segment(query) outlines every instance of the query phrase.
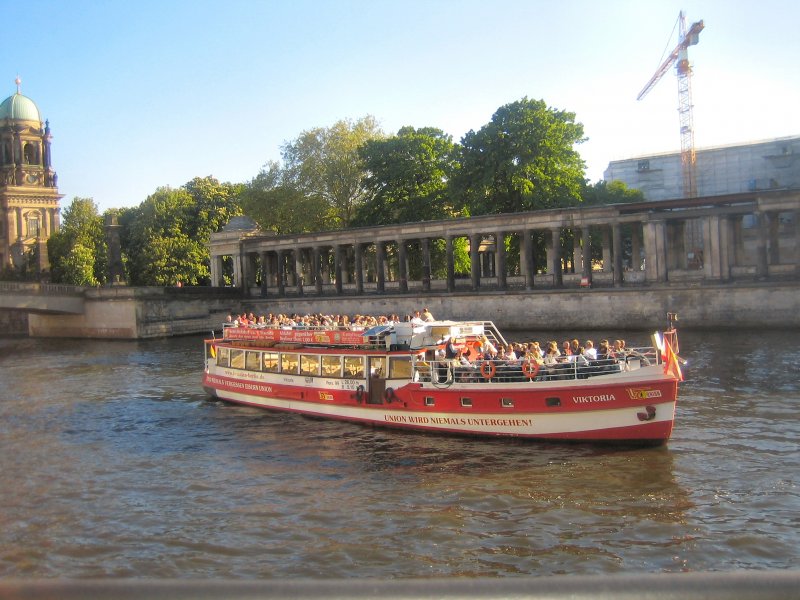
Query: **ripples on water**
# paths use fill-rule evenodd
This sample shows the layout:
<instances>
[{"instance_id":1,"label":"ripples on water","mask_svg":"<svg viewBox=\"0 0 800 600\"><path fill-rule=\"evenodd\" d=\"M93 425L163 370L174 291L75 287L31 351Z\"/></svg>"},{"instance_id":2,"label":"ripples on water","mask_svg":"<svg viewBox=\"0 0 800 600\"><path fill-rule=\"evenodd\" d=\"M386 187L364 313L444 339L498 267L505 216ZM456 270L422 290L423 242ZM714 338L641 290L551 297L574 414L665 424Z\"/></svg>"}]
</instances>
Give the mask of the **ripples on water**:
<instances>
[{"instance_id":1,"label":"ripples on water","mask_svg":"<svg viewBox=\"0 0 800 600\"><path fill-rule=\"evenodd\" d=\"M642 450L454 438L374 429L228 405L207 399L200 388L201 338L135 342L102 342L0 339L0 467L0 577L299 577L308 578L541 575L790 568L798 565L800 511L797 407L800 393L792 352L794 333L741 334L683 332L681 342L689 363L673 438L667 447Z\"/></svg>"}]
</instances>

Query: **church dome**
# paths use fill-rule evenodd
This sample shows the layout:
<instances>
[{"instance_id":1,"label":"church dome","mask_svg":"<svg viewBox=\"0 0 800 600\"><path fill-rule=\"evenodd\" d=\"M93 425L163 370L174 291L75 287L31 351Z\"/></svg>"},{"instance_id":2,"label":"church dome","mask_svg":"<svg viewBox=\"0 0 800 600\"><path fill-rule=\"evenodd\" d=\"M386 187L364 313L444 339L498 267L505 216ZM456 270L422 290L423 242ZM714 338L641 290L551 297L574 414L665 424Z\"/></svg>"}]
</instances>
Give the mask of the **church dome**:
<instances>
[{"instance_id":1,"label":"church dome","mask_svg":"<svg viewBox=\"0 0 800 600\"><path fill-rule=\"evenodd\" d=\"M29 98L23 95L19 91L19 86L21 81L18 77L15 82L17 85L17 92L3 101L0 105L0 120L8 119L41 122L39 110L35 103Z\"/></svg>"}]
</instances>

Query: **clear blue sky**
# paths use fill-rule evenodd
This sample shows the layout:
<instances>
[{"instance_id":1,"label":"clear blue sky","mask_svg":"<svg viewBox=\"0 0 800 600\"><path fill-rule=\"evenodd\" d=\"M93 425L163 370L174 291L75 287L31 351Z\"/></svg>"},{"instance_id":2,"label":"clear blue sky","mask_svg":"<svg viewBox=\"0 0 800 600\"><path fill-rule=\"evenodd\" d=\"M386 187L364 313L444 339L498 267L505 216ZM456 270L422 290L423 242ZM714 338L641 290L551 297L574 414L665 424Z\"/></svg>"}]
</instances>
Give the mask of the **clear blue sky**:
<instances>
[{"instance_id":1,"label":"clear blue sky","mask_svg":"<svg viewBox=\"0 0 800 600\"><path fill-rule=\"evenodd\" d=\"M609 161L651 153L680 151L677 81L672 69L642 102L635 98L678 38L669 37L681 8L690 23L703 18L706 27L697 46L690 48L696 147L704 147L800 134L800 80L798 76L800 4L794 0L642 1L438 0L291 1L115 0L0 0L3 23L0 98L13 94L15 76L22 77L22 93L34 100L53 131L53 160L65 206L76 196L93 198L101 209L137 205L160 186L179 187L196 176L212 175L222 181L243 182L252 179L267 161L280 159L280 146L308 129L373 114L388 134L406 125L439 127L459 141L466 132L485 125L498 107L526 96L575 113L590 140L578 148L587 165L587 178L598 181Z\"/></svg>"}]
</instances>

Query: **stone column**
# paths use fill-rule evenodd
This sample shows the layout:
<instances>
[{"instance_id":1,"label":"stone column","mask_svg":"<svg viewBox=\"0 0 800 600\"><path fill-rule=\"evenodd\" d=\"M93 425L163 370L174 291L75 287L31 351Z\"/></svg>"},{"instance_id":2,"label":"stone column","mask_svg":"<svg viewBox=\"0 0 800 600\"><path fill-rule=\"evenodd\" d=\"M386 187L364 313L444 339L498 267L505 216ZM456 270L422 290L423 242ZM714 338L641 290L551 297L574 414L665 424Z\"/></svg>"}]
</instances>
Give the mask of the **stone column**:
<instances>
[{"instance_id":1,"label":"stone column","mask_svg":"<svg viewBox=\"0 0 800 600\"><path fill-rule=\"evenodd\" d=\"M633 271L641 271L642 261L641 253L642 231L642 223L631 223L632 230L631 237L631 267Z\"/></svg>"},{"instance_id":2,"label":"stone column","mask_svg":"<svg viewBox=\"0 0 800 600\"><path fill-rule=\"evenodd\" d=\"M524 277L525 287L526 290L532 290L534 287L534 275L532 255L533 253L532 230L525 230L521 232L522 238L520 246L521 248L521 254L520 261L522 273Z\"/></svg>"},{"instance_id":3,"label":"stone column","mask_svg":"<svg viewBox=\"0 0 800 600\"><path fill-rule=\"evenodd\" d=\"M780 224L778 212L773 211L766 213L768 232L768 261L770 265L777 265L781 264L779 237L779 226Z\"/></svg>"},{"instance_id":4,"label":"stone column","mask_svg":"<svg viewBox=\"0 0 800 600\"><path fill-rule=\"evenodd\" d=\"M447 236L446 239L446 288L448 292L455 292L455 287L454 262L453 236Z\"/></svg>"},{"instance_id":5,"label":"stone column","mask_svg":"<svg viewBox=\"0 0 800 600\"><path fill-rule=\"evenodd\" d=\"M334 264L335 288L337 295L341 295L343 292L343 262L344 246L340 244L335 245Z\"/></svg>"},{"instance_id":6,"label":"stone column","mask_svg":"<svg viewBox=\"0 0 800 600\"><path fill-rule=\"evenodd\" d=\"M323 285L320 265L321 255L321 248L318 246L313 246L312 251L310 273L314 283L316 295L321 296L323 293Z\"/></svg>"},{"instance_id":7,"label":"stone column","mask_svg":"<svg viewBox=\"0 0 800 600\"><path fill-rule=\"evenodd\" d=\"M769 273L768 265L769 265L768 249L769 225L766 214L759 210L754 213L757 237L756 244L756 274L758 278L767 278Z\"/></svg>"},{"instance_id":8,"label":"stone column","mask_svg":"<svg viewBox=\"0 0 800 600\"><path fill-rule=\"evenodd\" d=\"M295 275L295 281L296 289L298 296L303 296L303 276L302 253L302 248L295 248L294 251L295 267L294 265Z\"/></svg>"},{"instance_id":9,"label":"stone column","mask_svg":"<svg viewBox=\"0 0 800 600\"><path fill-rule=\"evenodd\" d=\"M422 258L422 290L428 293L431 289L431 268L430 245L430 238L421 238L420 242Z\"/></svg>"},{"instance_id":10,"label":"stone column","mask_svg":"<svg viewBox=\"0 0 800 600\"><path fill-rule=\"evenodd\" d=\"M261 266L261 285L260 296L264 298L268 297L269 279L270 274L269 265L269 254L265 251L260 252Z\"/></svg>"},{"instance_id":11,"label":"stone column","mask_svg":"<svg viewBox=\"0 0 800 600\"><path fill-rule=\"evenodd\" d=\"M407 251L406 240L402 239L397 240L398 252L399 274L398 272L399 280L399 291L402 293L408 292L407 261Z\"/></svg>"},{"instance_id":12,"label":"stone column","mask_svg":"<svg viewBox=\"0 0 800 600\"><path fill-rule=\"evenodd\" d=\"M221 287L222 275L222 271L221 267L222 261L220 256L211 255L210 260L210 271L211 287ZM109 283L113 283L112 279Z\"/></svg>"},{"instance_id":13,"label":"stone column","mask_svg":"<svg viewBox=\"0 0 800 600\"><path fill-rule=\"evenodd\" d=\"M666 223L662 220L646 222L643 230L645 254L645 277L647 281L663 283L667 281L668 277L667 260Z\"/></svg>"},{"instance_id":14,"label":"stone column","mask_svg":"<svg viewBox=\"0 0 800 600\"><path fill-rule=\"evenodd\" d=\"M498 289L503 290L507 289L506 259L505 242L505 231L498 231L495 235L495 272L497 280Z\"/></svg>"},{"instance_id":15,"label":"stone column","mask_svg":"<svg viewBox=\"0 0 800 600\"><path fill-rule=\"evenodd\" d=\"M478 234L471 234L470 239L471 276L472 291L478 291L480 287L480 281L481 269L479 248L482 240L482 236Z\"/></svg>"},{"instance_id":16,"label":"stone column","mask_svg":"<svg viewBox=\"0 0 800 600\"><path fill-rule=\"evenodd\" d=\"M620 223L616 222L612 224L611 234L612 240L613 268L613 283L617 288L623 284L623 254L622 233Z\"/></svg>"},{"instance_id":17,"label":"stone column","mask_svg":"<svg viewBox=\"0 0 800 600\"><path fill-rule=\"evenodd\" d=\"M241 253L241 245L240 248L240 252L232 256L233 270L233 283L234 287L242 289L244 288L243 275L243 260L244 258Z\"/></svg>"},{"instance_id":18,"label":"stone column","mask_svg":"<svg viewBox=\"0 0 800 600\"><path fill-rule=\"evenodd\" d=\"M23 238L23 230L22 207L16 207L17 235L17 241L21 241Z\"/></svg>"},{"instance_id":19,"label":"stone column","mask_svg":"<svg viewBox=\"0 0 800 600\"><path fill-rule=\"evenodd\" d=\"M583 259L582 272L582 278L590 287L592 284L592 257L591 244L590 229L588 225L582 228L582 255Z\"/></svg>"},{"instance_id":20,"label":"stone column","mask_svg":"<svg viewBox=\"0 0 800 600\"><path fill-rule=\"evenodd\" d=\"M573 272L578 273L582 272L583 266L583 256L581 244L582 238L579 234L580 229L573 228L572 232L573 234L573 261L572 259Z\"/></svg>"},{"instance_id":21,"label":"stone column","mask_svg":"<svg viewBox=\"0 0 800 600\"><path fill-rule=\"evenodd\" d=\"M364 292L364 280L363 257L363 245L357 241L354 246L354 265L355 275L356 293L361 296Z\"/></svg>"},{"instance_id":22,"label":"stone column","mask_svg":"<svg viewBox=\"0 0 800 600\"><path fill-rule=\"evenodd\" d=\"M275 271L277 292L279 297L285 297L285 288L284 265L284 251L279 249L276 253L276 273Z\"/></svg>"},{"instance_id":23,"label":"stone column","mask_svg":"<svg viewBox=\"0 0 800 600\"><path fill-rule=\"evenodd\" d=\"M561 227L555 227L550 229L551 242L550 247L550 251L548 257L548 273L553 274L553 285L556 287L563 287L563 271L561 261Z\"/></svg>"},{"instance_id":24,"label":"stone column","mask_svg":"<svg viewBox=\"0 0 800 600\"><path fill-rule=\"evenodd\" d=\"M386 259L384 242L380 241L375 241L376 253L376 288L379 293L383 293L385 290L385 261Z\"/></svg>"},{"instance_id":25,"label":"stone column","mask_svg":"<svg viewBox=\"0 0 800 600\"><path fill-rule=\"evenodd\" d=\"M602 272L607 273L613 270L612 261L612 254L611 247L612 243L611 238L611 231L608 226L602 226Z\"/></svg>"}]
</instances>

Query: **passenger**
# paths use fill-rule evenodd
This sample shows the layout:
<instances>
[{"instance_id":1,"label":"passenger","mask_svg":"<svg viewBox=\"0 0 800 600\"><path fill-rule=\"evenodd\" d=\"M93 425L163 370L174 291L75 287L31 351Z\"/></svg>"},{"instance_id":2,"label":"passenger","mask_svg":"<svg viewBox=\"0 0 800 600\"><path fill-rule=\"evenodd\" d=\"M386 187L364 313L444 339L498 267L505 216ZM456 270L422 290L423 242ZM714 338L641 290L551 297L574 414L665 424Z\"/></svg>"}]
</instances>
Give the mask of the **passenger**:
<instances>
[{"instance_id":1,"label":"passenger","mask_svg":"<svg viewBox=\"0 0 800 600\"><path fill-rule=\"evenodd\" d=\"M570 340L564 340L562 344L562 349L561 354L565 357L567 362L571 362L570 358L573 354L571 348L571 344Z\"/></svg>"},{"instance_id":2,"label":"passenger","mask_svg":"<svg viewBox=\"0 0 800 600\"><path fill-rule=\"evenodd\" d=\"M592 340L586 340L584 348L585 348L583 353L589 361L597 360L597 351L594 347Z\"/></svg>"},{"instance_id":3,"label":"passenger","mask_svg":"<svg viewBox=\"0 0 800 600\"><path fill-rule=\"evenodd\" d=\"M571 342L571 351L573 355L583 354L582 353L581 349L580 351L581 346L578 339L572 339Z\"/></svg>"},{"instance_id":4,"label":"passenger","mask_svg":"<svg viewBox=\"0 0 800 600\"><path fill-rule=\"evenodd\" d=\"M433 316L430 312L428 308L423 308L423 312L421 317L423 321L427 322L431 322L435 321L434 317Z\"/></svg>"},{"instance_id":5,"label":"passenger","mask_svg":"<svg viewBox=\"0 0 800 600\"><path fill-rule=\"evenodd\" d=\"M560 366L559 361L560 354L557 342L553 341L548 343L544 358L543 359L543 365L546 370L548 380L549 379L556 379L558 376L558 370Z\"/></svg>"}]
</instances>

